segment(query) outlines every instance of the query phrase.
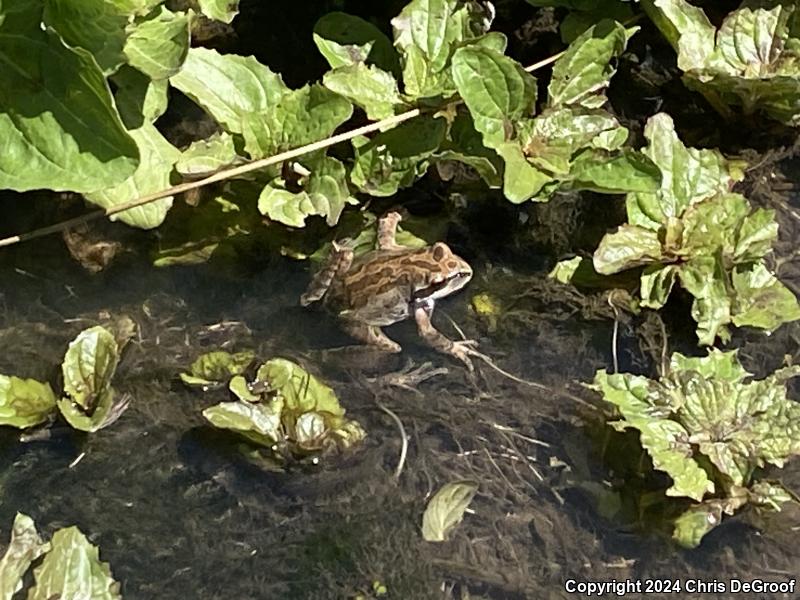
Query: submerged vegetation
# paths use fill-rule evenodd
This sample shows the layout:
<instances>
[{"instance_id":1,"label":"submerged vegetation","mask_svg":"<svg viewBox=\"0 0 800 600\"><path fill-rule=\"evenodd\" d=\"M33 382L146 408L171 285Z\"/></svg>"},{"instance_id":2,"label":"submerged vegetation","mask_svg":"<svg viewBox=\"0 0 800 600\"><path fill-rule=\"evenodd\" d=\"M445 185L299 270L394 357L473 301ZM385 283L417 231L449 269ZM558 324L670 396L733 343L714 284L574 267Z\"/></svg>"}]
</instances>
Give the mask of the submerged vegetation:
<instances>
[{"instance_id":1,"label":"submerged vegetation","mask_svg":"<svg viewBox=\"0 0 800 600\"><path fill-rule=\"evenodd\" d=\"M800 451L800 405L792 397L799 313L795 263L798 210L789 200L765 201L778 160L796 155L800 108L800 7L789 1L746 2L727 13L681 0L415 0L360 17L346 13L348 2L324 2L329 10L305 33L323 70L306 84L301 73L278 72L250 52L231 52L225 41L243 17L237 0L7 0L0 5L0 56L15 68L0 71L0 189L22 193L51 190L54 211L14 206L22 224L46 214L73 218L80 198L103 210L1 241L2 247L61 230L70 253L97 279L125 253L143 251L159 274L219 262L225 286L268 297L246 317L221 311L213 345L185 324L165 319L151 338L182 337L180 354L165 362L173 388L157 385L147 367L130 372L164 394L186 394L186 403L171 405L173 426L186 433L181 459L169 468L185 500L213 485L238 499L237 478L271 482L259 489L282 525L304 517L302 550L271 540L277 559L305 561L292 569L328 577L347 569L348 582L328 595L417 597L429 580L391 581L386 575L400 558L359 546L356 538L387 540L353 520L303 506L300 480L316 476L310 464L334 471L317 497L353 494L344 505L370 502L388 459L374 449L388 448L397 465L387 500L398 504L397 540L422 553L436 547L426 568L470 583L480 593L530 593L530 577L493 579L490 570L447 561L447 555L477 558L472 539L492 539L491 558L537 554L506 544L503 536L549 548L547 577L561 576L553 515L572 520L564 488L588 490L612 529L629 497L640 512L660 513L678 545L694 549L743 514L767 514L798 503L796 494L775 475ZM485 337L480 344L520 371L536 364L585 383L595 373L591 393L549 375L545 384L512 374L482 355L502 383L427 364L377 376L345 359L346 383L336 382L333 354L302 353L305 337L328 338L316 324L309 335L282 321L288 345L270 339L268 311L294 293L283 272L264 286L239 279L232 266L255 269L278 255L313 269L344 246L357 258L372 249L397 250L374 223L390 209L404 212L396 244L417 249L453 236L476 271L469 313ZM82 454L109 452L102 438L130 405L147 414L148 397L116 392L125 345L142 345L140 325L128 316L111 318L105 310L67 345L58 374L39 364L30 378L21 365L0 378L0 438L57 444L59 414ZM120 598L120 587L90 541L75 527L59 530L45 543L29 517L18 513L0 569L0 597L9 599L33 579L27 598ZM232 439L249 469L230 476L231 465L193 467L192 443L216 450ZM432 278L412 297L413 309L428 315L448 283ZM386 267L363 288L384 291L403 277ZM588 442L602 413L603 461L592 455ZM310 597L306 581L275 589L275 597ZM118 227L86 225L99 214L129 226L126 248ZM540 414L531 389L561 406ZM613 322L613 331L586 328L588 319ZM397 388L415 396L387 407ZM441 374L449 378L438 389L421 383ZM473 502L485 511L461 523ZM786 345L763 350L765 335ZM637 464L618 466L612 458L619 453ZM16 275L33 276L8 256ZM465 539L468 527L483 528L481 536ZM369 305L391 313L390 300ZM358 555L371 569L351 565Z\"/></svg>"}]
</instances>

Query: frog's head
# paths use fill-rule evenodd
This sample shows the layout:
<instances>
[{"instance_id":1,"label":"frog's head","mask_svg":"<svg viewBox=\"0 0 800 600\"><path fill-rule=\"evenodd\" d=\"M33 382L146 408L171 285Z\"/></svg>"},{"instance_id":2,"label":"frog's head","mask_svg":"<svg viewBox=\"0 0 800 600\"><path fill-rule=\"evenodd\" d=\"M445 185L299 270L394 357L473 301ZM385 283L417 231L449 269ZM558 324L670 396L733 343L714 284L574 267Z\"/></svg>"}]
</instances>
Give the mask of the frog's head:
<instances>
[{"instance_id":1,"label":"frog's head","mask_svg":"<svg viewBox=\"0 0 800 600\"><path fill-rule=\"evenodd\" d=\"M427 250L427 258L430 265L424 285L414 291L414 298L418 300L433 300L445 297L461 289L471 280L473 273L472 269L466 261L454 254L445 243L437 242Z\"/></svg>"}]
</instances>

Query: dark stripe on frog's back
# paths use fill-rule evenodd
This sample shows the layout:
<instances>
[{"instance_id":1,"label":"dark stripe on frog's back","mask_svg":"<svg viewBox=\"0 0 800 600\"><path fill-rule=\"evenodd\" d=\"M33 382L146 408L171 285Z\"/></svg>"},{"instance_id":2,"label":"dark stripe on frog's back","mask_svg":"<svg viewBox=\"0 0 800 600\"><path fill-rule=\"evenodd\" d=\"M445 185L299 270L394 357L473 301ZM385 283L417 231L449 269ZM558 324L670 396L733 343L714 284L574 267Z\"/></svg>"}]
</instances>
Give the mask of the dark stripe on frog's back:
<instances>
[{"instance_id":1,"label":"dark stripe on frog's back","mask_svg":"<svg viewBox=\"0 0 800 600\"><path fill-rule=\"evenodd\" d=\"M429 258L430 249L428 247L410 251L405 250L395 251L378 250L368 253L357 259L345 277L344 287L348 295L347 303L350 308L359 308L374 298L394 288L400 287L405 288L410 302L414 287L410 271L415 272L422 281L416 282L424 287L429 279L428 275L438 270L437 264ZM373 277L365 277L365 271L373 271L376 261L385 264L379 271L370 272ZM358 305L353 301L358 299Z\"/></svg>"}]
</instances>

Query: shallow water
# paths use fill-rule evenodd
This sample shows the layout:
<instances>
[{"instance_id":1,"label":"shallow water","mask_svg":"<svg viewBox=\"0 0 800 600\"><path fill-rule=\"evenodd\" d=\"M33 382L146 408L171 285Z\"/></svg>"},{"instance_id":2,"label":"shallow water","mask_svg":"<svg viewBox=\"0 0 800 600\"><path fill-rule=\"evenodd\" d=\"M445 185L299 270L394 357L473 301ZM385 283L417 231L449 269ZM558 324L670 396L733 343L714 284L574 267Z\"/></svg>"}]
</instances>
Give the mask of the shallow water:
<instances>
[{"instance_id":1,"label":"shallow water","mask_svg":"<svg viewBox=\"0 0 800 600\"><path fill-rule=\"evenodd\" d=\"M302 263L282 261L244 277L224 275L207 266L157 271L138 256L125 258L100 275L89 276L64 256L58 239L45 240L4 272L0 372L56 380L65 345L79 330L108 315L127 314L138 323L141 335L128 346L115 378L116 389L133 397L131 407L114 426L87 437L56 425L49 440L21 444L12 430L0 430L0 530L5 540L15 511L28 512L45 534L76 523L100 548L127 598L344 598L380 579L394 598L462 598L467 589L476 598L566 598L565 581L662 578L790 577L800 563L787 528L760 536L736 518L710 535L699 551L677 552L659 537L642 535L601 517L584 483L604 477L595 447L581 426L582 404L504 379L484 367L477 387L470 386L460 366L430 352L416 342L412 323L395 326L388 332L407 347L406 358L449 368L450 374L420 385L419 394L375 387L353 363L328 360L318 351L348 342L328 316L298 308L296 299L309 277ZM362 449L346 457L328 460L315 470L279 474L263 472L243 461L230 437L205 428L199 411L225 397L224 391L204 394L184 388L176 377L201 351L222 347L233 350L256 348L260 357L285 356L302 361L335 387L345 407L370 433ZM481 335L482 347L510 372L560 389L569 382L590 379L596 368L608 366L611 323L542 318L534 328L501 339L482 333L467 315L466 299L486 282L480 268L471 289L442 303L435 322L449 333L445 312L467 327L467 335ZM449 542L437 546L421 541L419 523L427 494L457 477L478 480L481 488L470 513ZM377 406L375 398L398 413L410 437L409 457L399 484L392 479L400 447L396 426ZM623 369L646 365L629 330L623 326L620 346ZM785 333L774 337L776 357L792 341ZM797 469L789 469L787 481L797 480Z\"/></svg>"}]
</instances>

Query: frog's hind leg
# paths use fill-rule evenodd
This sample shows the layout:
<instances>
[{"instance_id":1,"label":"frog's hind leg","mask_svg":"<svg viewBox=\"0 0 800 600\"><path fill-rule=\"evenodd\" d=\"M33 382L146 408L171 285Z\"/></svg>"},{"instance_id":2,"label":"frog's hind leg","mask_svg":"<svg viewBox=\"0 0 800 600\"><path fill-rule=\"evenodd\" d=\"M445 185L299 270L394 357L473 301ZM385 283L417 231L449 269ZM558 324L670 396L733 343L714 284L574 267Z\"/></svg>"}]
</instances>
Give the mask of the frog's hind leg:
<instances>
[{"instance_id":1,"label":"frog's hind leg","mask_svg":"<svg viewBox=\"0 0 800 600\"><path fill-rule=\"evenodd\" d=\"M343 321L342 325L346 332L354 338L370 346L389 353L397 353L401 351L401 346L386 336L379 327L356 321Z\"/></svg>"},{"instance_id":2,"label":"frog's hind leg","mask_svg":"<svg viewBox=\"0 0 800 600\"><path fill-rule=\"evenodd\" d=\"M384 250L396 250L404 248L396 243L396 232L398 223L401 221L401 215L397 212L391 212L379 219L377 239L379 249Z\"/></svg>"},{"instance_id":3,"label":"frog's hind leg","mask_svg":"<svg viewBox=\"0 0 800 600\"><path fill-rule=\"evenodd\" d=\"M333 280L338 276L343 276L349 269L352 264L354 256L353 250L333 242L333 247L326 263L313 277L307 289L300 299L301 306L306 306L321 299L326 293L330 287Z\"/></svg>"}]
</instances>

